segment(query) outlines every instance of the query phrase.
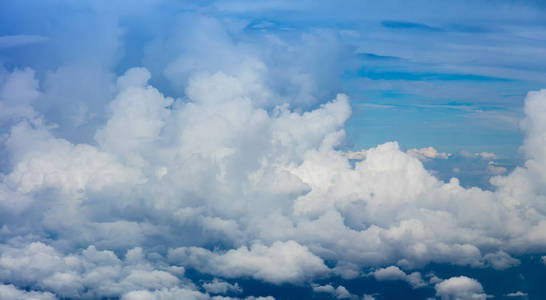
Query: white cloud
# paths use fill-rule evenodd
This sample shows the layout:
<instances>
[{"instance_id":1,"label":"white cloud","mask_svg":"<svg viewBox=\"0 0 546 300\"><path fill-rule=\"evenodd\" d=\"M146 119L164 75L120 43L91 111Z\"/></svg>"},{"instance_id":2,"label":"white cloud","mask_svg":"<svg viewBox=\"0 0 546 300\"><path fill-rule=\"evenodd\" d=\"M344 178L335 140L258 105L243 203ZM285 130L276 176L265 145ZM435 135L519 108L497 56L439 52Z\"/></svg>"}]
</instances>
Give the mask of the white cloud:
<instances>
[{"instance_id":1,"label":"white cloud","mask_svg":"<svg viewBox=\"0 0 546 300\"><path fill-rule=\"evenodd\" d=\"M456 178L444 183L427 172L420 159L447 158L432 147L403 152L395 141L352 154L337 150L344 144L344 126L352 111L347 97L343 94L321 105L338 77L336 57L341 51L332 32L311 32L298 38L301 43L289 43L274 35L268 36L263 48L234 38L219 19L184 14L173 21L173 28L143 48L145 68L131 68L116 81L101 61L113 59L118 48L118 28L94 43L110 45L102 53L88 54L93 68L70 63L48 73L40 83L31 69L15 70L1 78L0 94L5 130L2 136L2 173L0 177L0 214L3 242L0 254L0 278L22 292L22 287L63 297L84 298L111 297L168 299L185 296L205 299L210 296L198 290L183 277L185 267L224 278L248 277L273 283L303 283L334 273L350 279L360 275L364 268L378 268L373 275L379 280L405 280L415 287L424 285L420 272L406 273L399 268L412 269L431 262L503 269L519 264L511 255L546 249L546 212L544 205L546 174L545 129L546 91L532 92L526 97L524 128L526 136L523 149L527 162L510 173L491 163L492 191L462 187ZM436 284L438 295L447 298L459 296L457 286L480 299L484 293L472 279L452 278ZM167 94L180 95L180 99L170 98L148 83L152 74L167 77L170 83L158 83ZM212 282L208 289L236 288ZM491 152L472 156L492 160ZM68 115L75 120L66 123L60 116ZM78 114L68 114L72 102ZM345 289L331 287L340 296ZM218 244L223 249L206 250ZM169 252L169 259L157 254ZM347 158L359 159L353 165ZM331 270L324 261L335 264Z\"/></svg>"},{"instance_id":2,"label":"white cloud","mask_svg":"<svg viewBox=\"0 0 546 300\"><path fill-rule=\"evenodd\" d=\"M434 159L448 159L451 155L452 154L442 152L438 152L434 147L429 146L429 147L418 149L410 149L406 151L409 155L413 156L421 160Z\"/></svg>"},{"instance_id":3,"label":"white cloud","mask_svg":"<svg viewBox=\"0 0 546 300\"><path fill-rule=\"evenodd\" d=\"M138 290L127 293L120 298L123 300L175 300L179 299L198 300L231 300L242 299L244 298L237 298L217 296L211 296L194 290L181 288L172 288L168 289L164 289L151 291L147 290ZM274 300L276 299L270 296L266 297L257 297L249 296L243 299L247 300Z\"/></svg>"},{"instance_id":4,"label":"white cloud","mask_svg":"<svg viewBox=\"0 0 546 300\"><path fill-rule=\"evenodd\" d=\"M232 75L218 73L193 77L188 88L189 99L173 101L148 84L149 74L145 69L132 69L118 80L118 94L110 105L110 118L97 133L98 145L74 144L55 136L50 128L41 123L26 121L15 124L5 142L13 167L3 178L1 203L15 213L28 213L33 217L24 219L7 218L6 231L14 237L41 230L55 232L59 238L54 247L67 249L92 245L124 252L138 246L146 249L160 243L165 251L172 247L170 261L227 279L245 276L274 283L303 282L334 272L348 278L358 276L363 267L398 265L404 268L413 268L431 262L502 268L518 265L509 253L544 246L545 223L540 204L540 179L545 173L539 148L528 143L529 161L509 175L493 177L494 191L462 188L455 178L445 184L433 177L416 158L401 151L395 141L366 150L366 157L352 166L345 153L335 150L344 138L343 126L350 114L348 99L343 95L311 111L299 113L282 104L269 112L252 98L267 94L268 87L258 84L248 91L243 87L260 74ZM136 271L112 280L117 283L108 293L117 293L124 288L137 289L145 279L155 288L176 286L169 283L170 267L142 274ZM26 278L67 294L78 294L83 285L76 273L63 269L53 278ZM408 274L398 269L399 278L416 287L424 284L419 272ZM202 248L209 243L224 243L226 251L210 251ZM527 125L529 138L543 133ZM182 248L175 232L185 232L185 240ZM337 264L332 270L324 266L325 259ZM545 105L532 97L529 105ZM46 212L31 214L38 206ZM218 89L208 94L211 85Z\"/></svg>"},{"instance_id":5,"label":"white cloud","mask_svg":"<svg viewBox=\"0 0 546 300\"><path fill-rule=\"evenodd\" d=\"M0 78L0 122L10 119L17 119L23 117L28 118L32 118L37 115L32 106L32 103L37 100L40 94L38 90L39 83L35 76L35 71L29 68L21 69L17 69L7 75L6 78Z\"/></svg>"},{"instance_id":6,"label":"white cloud","mask_svg":"<svg viewBox=\"0 0 546 300\"><path fill-rule=\"evenodd\" d=\"M527 298L528 294L520 291L516 291L516 292L509 293L504 296L508 297L520 297Z\"/></svg>"},{"instance_id":7,"label":"white cloud","mask_svg":"<svg viewBox=\"0 0 546 300\"><path fill-rule=\"evenodd\" d=\"M487 295L483 291L483 289L480 283L474 279L463 276L457 277L452 277L439 283L435 285L436 292L436 296L440 297L443 300L477 300L486 299Z\"/></svg>"},{"instance_id":8,"label":"white cloud","mask_svg":"<svg viewBox=\"0 0 546 300\"><path fill-rule=\"evenodd\" d=\"M205 290L209 293L217 294L236 293L241 293L243 290L239 287L238 283L232 284L228 282L220 280L216 278L214 278L211 282L207 282L202 285Z\"/></svg>"},{"instance_id":9,"label":"white cloud","mask_svg":"<svg viewBox=\"0 0 546 300\"><path fill-rule=\"evenodd\" d=\"M314 255L305 247L293 241L275 242L269 247L259 244L253 244L250 249L244 246L235 250L230 250L224 253L219 254L202 248L191 247L187 248L177 248L169 251L169 261L194 268L202 272L230 278L234 278L244 276L248 276L276 284L288 282L301 282L319 275L326 274L328 269L320 258Z\"/></svg>"},{"instance_id":10,"label":"white cloud","mask_svg":"<svg viewBox=\"0 0 546 300\"><path fill-rule=\"evenodd\" d=\"M347 152L347 154L346 154L349 159L361 160L365 159L366 155L366 151L365 149L361 149L363 150L352 152Z\"/></svg>"},{"instance_id":11,"label":"white cloud","mask_svg":"<svg viewBox=\"0 0 546 300\"><path fill-rule=\"evenodd\" d=\"M337 299L356 299L357 297L349 292L345 287L340 285L336 288L335 288L330 284L324 285L320 285L314 284L313 286L312 284L313 292L318 293L325 293L330 294Z\"/></svg>"},{"instance_id":12,"label":"white cloud","mask_svg":"<svg viewBox=\"0 0 546 300\"><path fill-rule=\"evenodd\" d=\"M8 300L11 299L17 299L40 300L56 300L57 298L52 294L48 292L42 292L28 291L17 289L14 285L10 285L0 284L0 298Z\"/></svg>"},{"instance_id":13,"label":"white cloud","mask_svg":"<svg viewBox=\"0 0 546 300\"><path fill-rule=\"evenodd\" d=\"M30 193L46 187L54 187L68 193L75 193L87 189L99 190L109 186L125 183L135 183L143 181L139 170L128 168L118 162L112 154L101 151L92 146L85 144L74 145L64 140L55 138L47 133L36 130L26 123L21 123L14 127L6 143L21 158L12 171L6 178L7 185L17 187L16 190L22 193Z\"/></svg>"},{"instance_id":14,"label":"white cloud","mask_svg":"<svg viewBox=\"0 0 546 300\"><path fill-rule=\"evenodd\" d=\"M72 254L65 256L50 246L37 242L21 246L2 246L0 258L0 280L6 280L22 285L35 285L62 297L90 299L88 298L116 297L133 290L146 289L152 290L178 287L193 290L193 286L171 274L171 268L155 269L153 265L143 257L142 249L136 248L127 251L125 260L120 260L112 251L100 251L91 246L84 250L79 254ZM53 295L48 293L43 295Z\"/></svg>"},{"instance_id":15,"label":"white cloud","mask_svg":"<svg viewBox=\"0 0 546 300\"><path fill-rule=\"evenodd\" d=\"M496 175L501 175L506 173L507 171L508 170L504 167L497 166L493 163L490 161L488 165L488 170L491 174Z\"/></svg>"},{"instance_id":16,"label":"white cloud","mask_svg":"<svg viewBox=\"0 0 546 300\"><path fill-rule=\"evenodd\" d=\"M474 154L480 157L485 160L493 160L498 158L498 157L495 153L487 152L482 152Z\"/></svg>"},{"instance_id":17,"label":"white cloud","mask_svg":"<svg viewBox=\"0 0 546 300\"><path fill-rule=\"evenodd\" d=\"M422 278L421 274L418 272L412 272L411 274L407 274L396 266L390 266L385 268L381 268L370 273L369 275L373 275L374 278L379 281L395 281L399 280L408 282L413 288L421 287L426 285Z\"/></svg>"},{"instance_id":18,"label":"white cloud","mask_svg":"<svg viewBox=\"0 0 546 300\"><path fill-rule=\"evenodd\" d=\"M503 251L499 251L496 253L490 253L484 256L484 258L487 262L489 264L495 269L500 270L502 270L516 266L520 264L519 260L512 257Z\"/></svg>"}]
</instances>

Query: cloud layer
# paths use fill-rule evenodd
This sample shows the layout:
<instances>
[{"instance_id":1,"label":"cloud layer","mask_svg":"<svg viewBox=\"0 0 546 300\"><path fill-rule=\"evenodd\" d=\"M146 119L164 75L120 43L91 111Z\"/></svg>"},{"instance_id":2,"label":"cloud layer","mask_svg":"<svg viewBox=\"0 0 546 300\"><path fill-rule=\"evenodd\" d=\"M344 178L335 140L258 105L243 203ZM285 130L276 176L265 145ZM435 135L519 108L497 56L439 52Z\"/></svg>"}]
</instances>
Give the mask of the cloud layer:
<instances>
[{"instance_id":1,"label":"cloud layer","mask_svg":"<svg viewBox=\"0 0 546 300\"><path fill-rule=\"evenodd\" d=\"M45 73L29 68L1 69L0 86L1 153L0 166L0 298L73 299L119 298L124 299L227 299L243 292L235 280L255 280L277 286L285 284L303 285L336 298L357 299L344 285L316 282L330 278L350 279L368 277L380 281L405 281L412 288L433 287L440 299L486 299L486 292L477 280L462 276L427 282L417 269L434 262L504 271L521 263L513 256L546 251L546 90L528 92L524 106L524 164L510 172L492 164L491 190L462 186L456 177L443 182L423 166L424 161L451 156L432 147L405 151L394 141L356 152L343 151L346 141L345 126L352 112L349 96L332 92L341 73L339 58L346 50L336 33L326 30L310 31L289 39L282 35L241 35L268 24L241 24L189 12L169 21L170 31L158 33L142 51L142 60L115 75L111 67L122 47L118 24L124 17L107 9L98 23L111 35L99 37L109 45L99 52L60 53L62 65ZM0 41L10 46L49 41L41 36L18 36ZM415 24L387 23L399 30L431 30ZM187 274L188 269L213 278L203 283ZM478 156L488 161L496 156L483 151ZM237 11L238 5L220 8ZM74 46L86 50L85 43Z\"/></svg>"}]
</instances>

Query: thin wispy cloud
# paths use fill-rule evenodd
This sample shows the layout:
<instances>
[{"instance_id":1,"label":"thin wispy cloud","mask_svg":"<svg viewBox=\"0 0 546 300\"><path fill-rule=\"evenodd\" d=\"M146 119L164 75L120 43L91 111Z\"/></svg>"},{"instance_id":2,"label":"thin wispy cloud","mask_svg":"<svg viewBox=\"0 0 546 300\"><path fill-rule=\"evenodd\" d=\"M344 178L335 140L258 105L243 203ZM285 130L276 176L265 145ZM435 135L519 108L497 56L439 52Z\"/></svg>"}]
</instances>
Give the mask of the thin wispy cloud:
<instances>
[{"instance_id":1,"label":"thin wispy cloud","mask_svg":"<svg viewBox=\"0 0 546 300\"><path fill-rule=\"evenodd\" d=\"M36 35L10 35L6 36L0 36L0 48L5 48L16 47L40 43L47 41L48 39L47 37Z\"/></svg>"}]
</instances>

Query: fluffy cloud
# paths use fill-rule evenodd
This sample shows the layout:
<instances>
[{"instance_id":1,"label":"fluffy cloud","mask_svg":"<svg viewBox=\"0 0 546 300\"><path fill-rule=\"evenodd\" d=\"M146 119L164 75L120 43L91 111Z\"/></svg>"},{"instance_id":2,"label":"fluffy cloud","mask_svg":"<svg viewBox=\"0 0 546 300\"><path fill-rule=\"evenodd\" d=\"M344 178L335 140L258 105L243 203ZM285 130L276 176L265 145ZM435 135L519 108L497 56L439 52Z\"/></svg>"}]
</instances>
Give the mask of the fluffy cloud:
<instances>
[{"instance_id":1,"label":"fluffy cloud","mask_svg":"<svg viewBox=\"0 0 546 300\"><path fill-rule=\"evenodd\" d=\"M305 247L293 241L287 242L275 242L269 247L259 244L253 244L250 249L243 247L234 250L230 250L223 254L219 254L200 248L193 247L187 248L179 248L169 251L169 261L195 268L202 272L232 278L248 276L277 284L288 282L299 282L327 273L328 269L320 258L314 255Z\"/></svg>"},{"instance_id":2,"label":"fluffy cloud","mask_svg":"<svg viewBox=\"0 0 546 300\"><path fill-rule=\"evenodd\" d=\"M504 296L508 297L522 297L526 298L528 295L529 294L519 291L515 292L509 293Z\"/></svg>"},{"instance_id":3,"label":"fluffy cloud","mask_svg":"<svg viewBox=\"0 0 546 300\"><path fill-rule=\"evenodd\" d=\"M435 148L431 147L426 147L428 148L414 149L416 148L407 150L408 154L417 158L421 160L432 159L445 159L449 158L452 154L442 152L438 152Z\"/></svg>"},{"instance_id":4,"label":"fluffy cloud","mask_svg":"<svg viewBox=\"0 0 546 300\"><path fill-rule=\"evenodd\" d=\"M142 249L136 248L129 250L126 254L125 260L121 260L111 251L100 251L91 246L84 250L79 254L71 254L66 256L60 253L52 247L39 242L33 242L22 247L12 246L13 247L3 246L0 258L0 265L2 269L0 273L0 279L23 285L34 285L39 286L62 297L79 298L114 297L136 289L158 289L185 285L191 289L192 285L185 284L176 277L177 273L168 268L161 270L155 269L143 256Z\"/></svg>"},{"instance_id":5,"label":"fluffy cloud","mask_svg":"<svg viewBox=\"0 0 546 300\"><path fill-rule=\"evenodd\" d=\"M361 160L365 159L366 155L366 151L364 148L363 150L352 152L347 152L347 154L346 154L349 159Z\"/></svg>"},{"instance_id":6,"label":"fluffy cloud","mask_svg":"<svg viewBox=\"0 0 546 300\"><path fill-rule=\"evenodd\" d=\"M214 278L211 282L207 282L203 284L203 288L209 293L216 294L237 293L243 292L242 291L238 284L239 283L231 284L228 282L220 280L216 278Z\"/></svg>"},{"instance_id":7,"label":"fluffy cloud","mask_svg":"<svg viewBox=\"0 0 546 300\"><path fill-rule=\"evenodd\" d=\"M205 285L206 294L200 291L187 279L183 278L184 268L165 265L155 265L150 262L141 248L136 248L128 250L123 260L111 251L105 250L101 251L91 246L77 254L63 255L50 246L37 242L25 245L2 246L0 258L0 280L8 281L18 285L33 285L45 290L45 292L30 292L19 290L13 285L0 285L0 294L3 299L57 299L54 295L71 298L84 299L92 299L106 297L122 297L122 299L196 299L215 299L207 293L241 292L239 286L216 280Z\"/></svg>"},{"instance_id":8,"label":"fluffy cloud","mask_svg":"<svg viewBox=\"0 0 546 300\"><path fill-rule=\"evenodd\" d=\"M21 299L44 300L56 300L57 298L52 294L48 292L43 292L27 291L18 289L13 285L8 285L2 284L0 287L0 298L5 299Z\"/></svg>"},{"instance_id":9,"label":"fluffy cloud","mask_svg":"<svg viewBox=\"0 0 546 300\"><path fill-rule=\"evenodd\" d=\"M483 293L483 289L480 283L473 279L463 276L453 277L443 281L435 285L436 292L436 296L440 297L443 300L479 300L486 299L487 295Z\"/></svg>"},{"instance_id":10,"label":"fluffy cloud","mask_svg":"<svg viewBox=\"0 0 546 300\"><path fill-rule=\"evenodd\" d=\"M333 271L348 277L358 276L364 266L397 265L408 269L433 261L504 269L518 264L508 253L543 246L544 220L539 203L542 196L541 183L536 178L544 175L543 156L534 135L541 135L534 113L541 109L545 92L530 94L527 124L529 142L525 143L529 158L525 166L508 175L493 178L494 192L461 187L456 178L445 183L432 176L417 158L401 151L395 142L368 149L365 158L351 165L346 154L335 149L344 141L343 125L351 113L347 98L343 94L311 111L298 113L283 104L268 112L253 98L268 94L266 85L257 84L250 90L241 88L255 79L220 73L191 77L187 91L188 100L169 99L147 83L151 76L145 68L130 70L117 80L118 94L109 105L109 120L96 132L97 145L77 144L55 137L49 128L32 116L14 125L4 144L13 166L3 178L2 186L5 196L1 203L14 213L30 215L29 223L19 220L3 224L12 237L31 232L56 232L59 238L53 245L62 249L93 244L123 252L134 247L150 247L160 241L163 251L169 251L169 262L226 278L245 276L273 283L304 282ZM40 263L36 263L38 270L27 276L14 271L3 277L21 283L39 284L61 295L81 295L86 274L63 266L62 255L49 254L59 261L41 274ZM155 290L177 288L178 279L165 270L130 271L110 278L101 293L122 295L124 291L137 290L146 282ZM405 280L415 287L423 285L419 272L408 274L394 266L374 271L377 280ZM205 247L213 243L223 243L228 249L210 251ZM32 214L32 204L45 208L44 213ZM179 243L175 237L177 231L185 232L185 240ZM323 261L330 260L337 264L331 271ZM48 245L44 254L60 251ZM45 276L53 268L56 277Z\"/></svg>"},{"instance_id":11,"label":"fluffy cloud","mask_svg":"<svg viewBox=\"0 0 546 300\"><path fill-rule=\"evenodd\" d=\"M433 176L423 165L424 159L449 157L431 147L403 152L395 141L348 154L340 149L346 144L344 126L352 112L348 96L331 93L340 72L336 57L345 50L337 42L337 34L327 31L310 31L287 42L281 35L267 34L261 47L241 33L255 29L247 24L186 13L165 21L170 29L161 31L142 51L144 67L132 68L116 79L111 70L120 48L119 17L111 9L98 4L82 11L99 11L108 34L93 36L94 42L74 45L81 62L62 52L63 64L44 73L28 69L2 70L0 78L0 121L2 125L0 169L0 267L1 293L15 297L76 298L120 297L124 299L210 299L212 294L239 292L239 286L215 279L199 287L183 276L186 268L222 278L246 277L279 285L286 283L308 284L318 277L334 274L353 279L373 267L376 280L403 280L415 287L424 285L420 272L404 272L433 262L500 269L516 266L520 261L510 256L546 248L546 211L544 207L546 174L545 131L546 91L530 92L525 101L523 126L526 136L522 149L528 161L510 173L491 163L492 189L464 188L456 177L445 182ZM455 277L435 284L437 295L445 299L486 297L480 284L466 277ZM314 290L330 293L336 297L354 297L342 286L316 286ZM481 152L482 159L491 160L494 156Z\"/></svg>"},{"instance_id":12,"label":"fluffy cloud","mask_svg":"<svg viewBox=\"0 0 546 300\"><path fill-rule=\"evenodd\" d=\"M4 122L8 119L15 119L23 117L27 117L27 118L35 116L35 112L31 104L39 97L38 85L38 81L35 77L35 73L31 68L26 68L21 70L17 69L7 75L5 79L0 77L0 122Z\"/></svg>"},{"instance_id":13,"label":"fluffy cloud","mask_svg":"<svg viewBox=\"0 0 546 300\"><path fill-rule=\"evenodd\" d=\"M124 300L174 300L178 299L199 300L231 300L242 299L244 298L236 298L217 296L211 296L194 290L177 288L170 289L164 289L152 291L146 290L142 290L132 291L122 296L121 299ZM245 300L275 300L272 296L265 297L253 297L251 296L243 299Z\"/></svg>"},{"instance_id":14,"label":"fluffy cloud","mask_svg":"<svg viewBox=\"0 0 546 300\"><path fill-rule=\"evenodd\" d=\"M427 284L423 280L421 274L418 272L412 272L411 274L407 274L395 266L390 266L385 268L381 268L369 274L373 276L376 280L381 281L394 281L399 280L406 281L414 288L425 286Z\"/></svg>"},{"instance_id":15,"label":"fluffy cloud","mask_svg":"<svg viewBox=\"0 0 546 300\"><path fill-rule=\"evenodd\" d=\"M336 288L329 284L325 285L313 285L313 292L318 293L325 293L330 294L337 299L356 299L357 297L349 292L345 287L340 285Z\"/></svg>"},{"instance_id":16,"label":"fluffy cloud","mask_svg":"<svg viewBox=\"0 0 546 300\"><path fill-rule=\"evenodd\" d=\"M519 260L512 257L503 251L500 251L496 253L490 253L484 256L484 258L494 269L501 270L516 266L520 264Z\"/></svg>"}]
</instances>

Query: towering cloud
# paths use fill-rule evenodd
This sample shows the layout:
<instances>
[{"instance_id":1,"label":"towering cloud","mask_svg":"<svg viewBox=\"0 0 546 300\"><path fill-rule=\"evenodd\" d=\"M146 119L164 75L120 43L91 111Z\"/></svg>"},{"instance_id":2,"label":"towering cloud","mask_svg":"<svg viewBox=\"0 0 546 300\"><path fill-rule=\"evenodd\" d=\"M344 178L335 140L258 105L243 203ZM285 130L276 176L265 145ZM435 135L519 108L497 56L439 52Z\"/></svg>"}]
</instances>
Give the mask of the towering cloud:
<instances>
[{"instance_id":1,"label":"towering cloud","mask_svg":"<svg viewBox=\"0 0 546 300\"><path fill-rule=\"evenodd\" d=\"M110 117L103 127L97 130L97 145L74 144L54 136L44 122L30 116L14 124L4 144L11 158L12 167L2 181L3 232L6 242L1 260L3 281L12 284L26 284L64 297L113 296L139 288L156 289L180 287L183 273L172 273L171 268L184 267L227 278L251 277L273 283L309 281L332 272L358 274L362 268L394 263L403 268L412 268L432 261L504 269L519 264L509 253L521 253L536 247L543 247L546 221L540 205L544 190L543 122L541 112L546 105L546 91L531 92L526 101L524 122L527 135L524 148L530 160L510 174L493 178L494 192L461 188L456 178L446 183L439 181L426 171L419 160L401 151L396 143L389 143L367 150L365 159L352 166L344 153L335 149L343 139L343 124L350 114L347 98L342 95L312 111L296 114L283 105L269 112L253 101L254 89L249 96L243 88L216 94L213 89L229 89L236 82L248 80L219 74L193 79L188 87L189 101L168 99L147 83L150 74L143 68L130 70L117 81L119 93L109 105ZM408 274L392 266L372 273L379 280L404 279L416 287L424 285L419 273ZM438 295L449 300L451 279L436 285ZM141 246L126 257L132 261L124 263L108 250L124 251ZM94 289L88 286L90 276L98 271L102 283ZM207 244L225 244L225 250L206 250ZM133 252L145 267L133 268ZM160 265L147 262L146 255L158 257ZM334 261L337 267L329 269L322 260ZM89 270L87 259L100 259ZM170 252L168 257L154 254L157 250ZM87 248L80 258L77 248ZM103 261L109 268L99 266Z\"/></svg>"},{"instance_id":2,"label":"towering cloud","mask_svg":"<svg viewBox=\"0 0 546 300\"><path fill-rule=\"evenodd\" d=\"M331 276L345 278L368 277L380 281L405 281L415 290L428 285L416 269L432 262L506 270L521 263L512 256L546 250L546 90L530 92L525 99L523 122L525 163L508 174L491 178L492 190L462 187L456 177L444 183L424 168L422 160L450 157L430 147L403 152L397 142L390 142L358 152L347 153L341 149L345 142L345 125L352 112L348 95L331 93L340 72L335 57L346 49L337 44L337 35L326 30L301 34L293 46L274 34L259 38L261 45L236 35L253 29L249 24L225 23L209 16L190 14L166 21L178 25L160 33L142 51L142 67L130 67L119 77L107 65L116 58L118 21L127 21L106 8L104 25L115 42L97 56L83 52L106 64L90 66L69 60L44 76L30 68L3 70L0 79L1 156L0 167L0 298L71 299L218 299L215 293L235 297L242 292L236 280L251 279L277 286L295 284L342 299L357 298L348 287L317 282ZM479 282L463 276L437 282L433 288L440 299L484 299L488 296ZM70 87L70 83L88 83L93 93ZM190 269L209 279L205 282L187 274ZM79 107L69 120L58 117ZM315 69L319 62L329 64L328 71ZM189 25L199 24L200 32ZM203 32L211 36L202 41Z\"/></svg>"}]
</instances>

